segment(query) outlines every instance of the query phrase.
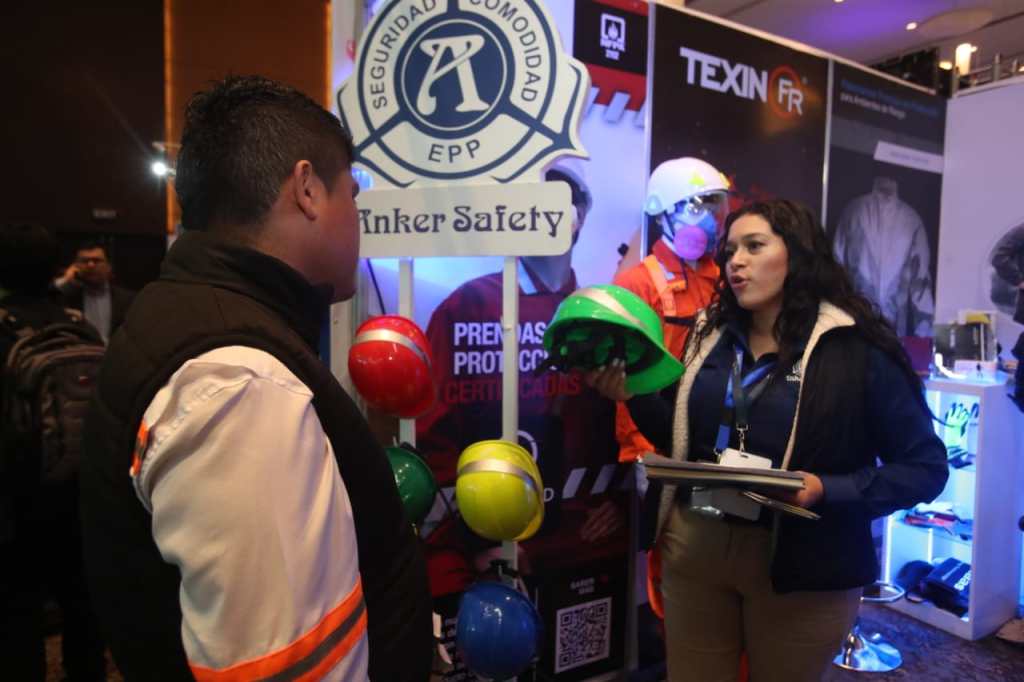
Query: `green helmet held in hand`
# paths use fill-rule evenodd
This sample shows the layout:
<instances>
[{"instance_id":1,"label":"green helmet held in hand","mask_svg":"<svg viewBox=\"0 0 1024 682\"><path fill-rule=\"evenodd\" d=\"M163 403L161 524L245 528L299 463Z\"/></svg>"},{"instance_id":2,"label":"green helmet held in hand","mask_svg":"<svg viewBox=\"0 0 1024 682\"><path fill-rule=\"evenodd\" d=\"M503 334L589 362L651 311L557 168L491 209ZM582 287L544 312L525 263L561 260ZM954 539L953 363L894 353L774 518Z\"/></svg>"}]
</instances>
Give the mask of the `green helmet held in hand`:
<instances>
[{"instance_id":1,"label":"green helmet held in hand","mask_svg":"<svg viewBox=\"0 0 1024 682\"><path fill-rule=\"evenodd\" d=\"M589 370L604 366L617 359L625 360L626 389L633 394L645 394L658 391L678 380L684 372L683 364L665 348L661 322L656 312L640 298L625 288L613 285L598 285L577 290L561 303L545 332L543 343L549 355L544 366L562 370L577 368Z\"/></svg>"}]
</instances>

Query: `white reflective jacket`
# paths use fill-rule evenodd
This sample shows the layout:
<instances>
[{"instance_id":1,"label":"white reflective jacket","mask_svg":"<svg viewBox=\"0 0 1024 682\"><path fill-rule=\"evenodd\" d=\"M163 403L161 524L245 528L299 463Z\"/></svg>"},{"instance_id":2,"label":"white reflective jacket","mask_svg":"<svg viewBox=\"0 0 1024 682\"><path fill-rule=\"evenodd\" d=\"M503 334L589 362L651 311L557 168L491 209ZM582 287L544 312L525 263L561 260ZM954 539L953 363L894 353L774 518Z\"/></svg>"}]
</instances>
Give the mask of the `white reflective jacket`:
<instances>
[{"instance_id":1,"label":"white reflective jacket","mask_svg":"<svg viewBox=\"0 0 1024 682\"><path fill-rule=\"evenodd\" d=\"M898 197L897 182L888 178L876 178L871 193L853 199L843 211L836 230L834 247L837 259L846 267L859 290L878 304L884 316L894 324L898 335L930 336L934 306L930 268L931 252L923 222L916 211Z\"/></svg>"},{"instance_id":2,"label":"white reflective jacket","mask_svg":"<svg viewBox=\"0 0 1024 682\"><path fill-rule=\"evenodd\" d=\"M181 639L193 674L198 680L313 679L334 682L362 682L367 679L369 647L352 507L331 446L312 404L313 393L282 362L261 349L226 345L186 361L156 395L144 414L140 438L146 445L131 473L138 498L152 515L152 533L163 559L180 570Z\"/></svg>"}]
</instances>

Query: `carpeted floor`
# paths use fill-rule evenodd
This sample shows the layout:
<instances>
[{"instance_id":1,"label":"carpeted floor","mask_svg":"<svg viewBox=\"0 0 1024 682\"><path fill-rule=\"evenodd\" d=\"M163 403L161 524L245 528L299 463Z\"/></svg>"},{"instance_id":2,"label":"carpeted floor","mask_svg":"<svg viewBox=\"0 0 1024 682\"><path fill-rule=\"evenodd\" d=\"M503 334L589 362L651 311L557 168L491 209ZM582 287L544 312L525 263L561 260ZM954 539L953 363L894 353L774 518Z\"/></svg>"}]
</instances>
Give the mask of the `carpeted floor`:
<instances>
[{"instance_id":1,"label":"carpeted floor","mask_svg":"<svg viewBox=\"0 0 1024 682\"><path fill-rule=\"evenodd\" d=\"M970 642L936 629L882 606L864 604L862 608L862 624L867 632L880 632L901 651L904 662L902 667L890 673L878 674L855 673L834 667L824 676L824 682L865 682L915 681L942 682L1003 682L1024 681L1024 645L1010 643L992 636L976 642ZM60 650L59 635L47 639L48 671L47 682L59 682L62 677L59 664ZM108 682L123 682L112 663L108 666Z\"/></svg>"}]
</instances>

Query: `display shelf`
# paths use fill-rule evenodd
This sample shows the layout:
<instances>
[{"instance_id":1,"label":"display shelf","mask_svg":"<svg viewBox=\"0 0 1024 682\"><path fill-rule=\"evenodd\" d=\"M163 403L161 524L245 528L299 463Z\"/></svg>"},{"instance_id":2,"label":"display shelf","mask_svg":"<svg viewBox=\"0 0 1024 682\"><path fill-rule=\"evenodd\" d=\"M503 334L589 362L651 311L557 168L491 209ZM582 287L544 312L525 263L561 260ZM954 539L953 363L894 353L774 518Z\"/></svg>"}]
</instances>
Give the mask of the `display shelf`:
<instances>
[{"instance_id":1,"label":"display shelf","mask_svg":"<svg viewBox=\"0 0 1024 682\"><path fill-rule=\"evenodd\" d=\"M931 602L914 603L904 599L888 605L894 609L968 640L987 636L1015 615L1019 596L1021 563L1021 534L1016 524L1024 508L1021 457L1020 417L1005 393L1005 384L940 378L926 381L926 402L936 417L935 431L952 453L959 449L977 455L968 467L950 468L948 482L932 507L947 509L961 519L972 519L972 539L966 540L940 529L903 523L903 510L886 519L883 543L882 579L894 582L903 567L916 560L935 565L950 558L969 564L971 573L967 612L962 617Z\"/></svg>"},{"instance_id":2,"label":"display shelf","mask_svg":"<svg viewBox=\"0 0 1024 682\"><path fill-rule=\"evenodd\" d=\"M971 639L971 624L967 616L960 617L949 611L940 608L929 602L914 603L905 598L886 605L895 610L965 639Z\"/></svg>"},{"instance_id":3,"label":"display shelf","mask_svg":"<svg viewBox=\"0 0 1024 682\"><path fill-rule=\"evenodd\" d=\"M932 534L935 536L929 540L933 545L936 543L950 542L970 547L973 542L973 538L969 539L965 539L957 535L953 535L940 528L934 528L909 524L900 520L895 522L890 530L897 532L896 527L915 533Z\"/></svg>"},{"instance_id":4,"label":"display shelf","mask_svg":"<svg viewBox=\"0 0 1024 682\"><path fill-rule=\"evenodd\" d=\"M968 378L962 379L953 379L945 377L933 377L925 380L926 390L952 394L959 394L970 395L980 398L990 394L994 388L1005 391L1008 374L999 371L997 381L985 380L977 380Z\"/></svg>"}]
</instances>

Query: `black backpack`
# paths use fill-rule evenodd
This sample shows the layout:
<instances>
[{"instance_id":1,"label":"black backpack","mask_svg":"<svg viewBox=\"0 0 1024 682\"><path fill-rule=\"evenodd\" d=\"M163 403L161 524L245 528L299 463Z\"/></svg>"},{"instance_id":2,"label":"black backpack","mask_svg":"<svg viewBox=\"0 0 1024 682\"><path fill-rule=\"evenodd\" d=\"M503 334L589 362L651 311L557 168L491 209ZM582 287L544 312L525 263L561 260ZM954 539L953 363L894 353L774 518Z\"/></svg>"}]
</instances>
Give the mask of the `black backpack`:
<instances>
[{"instance_id":1,"label":"black backpack","mask_svg":"<svg viewBox=\"0 0 1024 682\"><path fill-rule=\"evenodd\" d=\"M69 320L35 328L20 321L14 312L0 307L0 329L13 336L14 342L3 361L0 400L0 431L3 439L4 468L13 464L20 470L29 465L38 471L42 484L54 484L66 481L78 474L84 421L96 383L105 346L98 332L84 321L79 311L67 310Z\"/></svg>"}]
</instances>

